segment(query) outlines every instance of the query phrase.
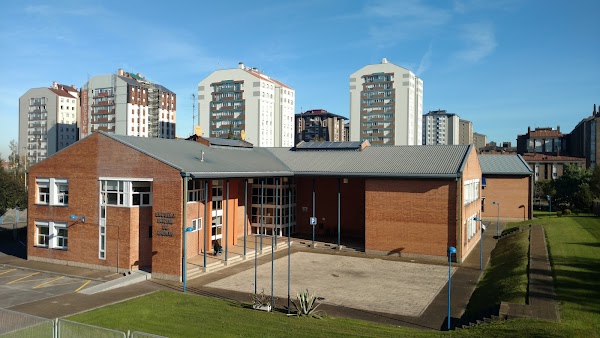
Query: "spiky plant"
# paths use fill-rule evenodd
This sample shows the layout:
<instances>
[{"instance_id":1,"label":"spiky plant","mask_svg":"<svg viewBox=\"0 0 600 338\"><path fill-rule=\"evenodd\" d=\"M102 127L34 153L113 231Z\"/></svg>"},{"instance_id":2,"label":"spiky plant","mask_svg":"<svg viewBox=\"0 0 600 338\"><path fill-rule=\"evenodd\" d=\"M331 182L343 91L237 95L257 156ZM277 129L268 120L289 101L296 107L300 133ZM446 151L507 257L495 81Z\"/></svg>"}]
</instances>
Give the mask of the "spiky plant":
<instances>
[{"instance_id":1,"label":"spiky plant","mask_svg":"<svg viewBox=\"0 0 600 338\"><path fill-rule=\"evenodd\" d=\"M302 316L306 316L315 318L320 319L322 318L322 312L317 310L320 304L316 302L318 299L316 293L311 293L308 289L297 291L297 299L292 301L292 303L296 309L296 313L292 314L299 317Z\"/></svg>"}]
</instances>

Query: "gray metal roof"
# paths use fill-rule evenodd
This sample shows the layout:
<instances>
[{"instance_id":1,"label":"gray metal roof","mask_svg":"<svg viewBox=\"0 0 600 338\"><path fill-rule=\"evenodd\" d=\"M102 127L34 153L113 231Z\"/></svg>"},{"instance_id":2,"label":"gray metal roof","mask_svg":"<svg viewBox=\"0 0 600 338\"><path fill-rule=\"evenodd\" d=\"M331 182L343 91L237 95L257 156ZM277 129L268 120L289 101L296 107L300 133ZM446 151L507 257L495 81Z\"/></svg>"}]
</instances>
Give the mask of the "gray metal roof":
<instances>
[{"instance_id":1,"label":"gray metal roof","mask_svg":"<svg viewBox=\"0 0 600 338\"><path fill-rule=\"evenodd\" d=\"M361 151L295 151L285 148L267 148L297 175L364 176L399 177L420 177L443 178L457 177L461 171L464 160L468 154L470 146L466 145L433 145L429 146L397 146L367 147Z\"/></svg>"},{"instance_id":2,"label":"gray metal roof","mask_svg":"<svg viewBox=\"0 0 600 338\"><path fill-rule=\"evenodd\" d=\"M343 142L332 142L328 141L316 142L312 141L308 142L301 141L295 146L296 150L303 150L307 149L312 150L357 150L361 148L362 142L357 141Z\"/></svg>"},{"instance_id":3,"label":"gray metal roof","mask_svg":"<svg viewBox=\"0 0 600 338\"><path fill-rule=\"evenodd\" d=\"M245 148L253 148L253 144L249 142L243 140L227 139L220 138L204 137L205 140L209 141L211 145L218 146L236 147Z\"/></svg>"},{"instance_id":4,"label":"gray metal roof","mask_svg":"<svg viewBox=\"0 0 600 338\"><path fill-rule=\"evenodd\" d=\"M520 155L502 155L482 154L478 156L483 175L497 174L498 175L531 175L532 173L530 168Z\"/></svg>"},{"instance_id":5,"label":"gray metal roof","mask_svg":"<svg viewBox=\"0 0 600 338\"><path fill-rule=\"evenodd\" d=\"M276 175L281 176L290 176L294 174L265 148L261 148L209 147L197 142L178 139L165 139L125 136L100 132L101 134L120 142L167 164L183 172L199 178L224 177L252 177Z\"/></svg>"}]
</instances>

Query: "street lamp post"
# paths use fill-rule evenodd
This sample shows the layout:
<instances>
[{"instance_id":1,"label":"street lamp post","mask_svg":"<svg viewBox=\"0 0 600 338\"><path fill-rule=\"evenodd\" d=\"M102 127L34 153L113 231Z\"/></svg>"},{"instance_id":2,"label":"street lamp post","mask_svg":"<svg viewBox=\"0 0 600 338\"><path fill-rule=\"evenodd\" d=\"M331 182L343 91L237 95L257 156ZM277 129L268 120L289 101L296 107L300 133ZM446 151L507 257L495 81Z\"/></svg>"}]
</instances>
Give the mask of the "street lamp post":
<instances>
[{"instance_id":1,"label":"street lamp post","mask_svg":"<svg viewBox=\"0 0 600 338\"><path fill-rule=\"evenodd\" d=\"M480 270L482 270L483 264L482 265L483 259L483 249L482 245L483 241L483 222L480 218L476 217L475 216L474 220L480 222Z\"/></svg>"},{"instance_id":2,"label":"street lamp post","mask_svg":"<svg viewBox=\"0 0 600 338\"><path fill-rule=\"evenodd\" d=\"M497 234L496 239L499 239L499 228L500 210L500 203L495 201L492 203L495 205L497 205Z\"/></svg>"},{"instance_id":3,"label":"street lamp post","mask_svg":"<svg viewBox=\"0 0 600 338\"><path fill-rule=\"evenodd\" d=\"M450 329L451 315L451 311L450 307L451 303L451 268L452 254L456 254L456 248L454 247L449 247L448 250L448 260L449 264L448 277L448 312L447 327L449 331Z\"/></svg>"},{"instance_id":4,"label":"street lamp post","mask_svg":"<svg viewBox=\"0 0 600 338\"><path fill-rule=\"evenodd\" d=\"M546 196L549 203L549 207L548 211L551 212L551 198L553 198L549 195Z\"/></svg>"}]
</instances>

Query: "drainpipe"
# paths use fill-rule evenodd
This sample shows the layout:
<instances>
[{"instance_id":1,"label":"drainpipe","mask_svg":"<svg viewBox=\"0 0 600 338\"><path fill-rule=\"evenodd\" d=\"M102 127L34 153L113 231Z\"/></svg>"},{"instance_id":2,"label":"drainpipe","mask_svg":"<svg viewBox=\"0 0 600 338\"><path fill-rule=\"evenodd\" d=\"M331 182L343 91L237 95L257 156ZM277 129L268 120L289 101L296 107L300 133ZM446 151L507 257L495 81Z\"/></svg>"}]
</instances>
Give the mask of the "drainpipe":
<instances>
[{"instance_id":1,"label":"drainpipe","mask_svg":"<svg viewBox=\"0 0 600 338\"><path fill-rule=\"evenodd\" d=\"M457 240L456 247L457 251L456 256L456 263L462 263L463 244L462 241L462 210L464 206L463 195L463 177L459 174L456 181L457 183L457 199L458 203L457 204L458 208L457 213Z\"/></svg>"}]
</instances>

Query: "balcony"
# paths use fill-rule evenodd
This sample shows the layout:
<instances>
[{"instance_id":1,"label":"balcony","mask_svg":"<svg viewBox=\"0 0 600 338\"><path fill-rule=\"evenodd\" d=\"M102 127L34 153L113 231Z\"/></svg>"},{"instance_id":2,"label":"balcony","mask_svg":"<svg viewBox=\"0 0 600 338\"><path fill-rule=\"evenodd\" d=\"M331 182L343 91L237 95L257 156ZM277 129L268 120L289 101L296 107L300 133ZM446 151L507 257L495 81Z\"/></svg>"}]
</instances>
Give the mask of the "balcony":
<instances>
[{"instance_id":1,"label":"balcony","mask_svg":"<svg viewBox=\"0 0 600 338\"><path fill-rule=\"evenodd\" d=\"M114 102L106 101L100 101L95 103L92 103L91 107L105 106L114 106Z\"/></svg>"},{"instance_id":2,"label":"balcony","mask_svg":"<svg viewBox=\"0 0 600 338\"><path fill-rule=\"evenodd\" d=\"M93 96L94 100L96 98L113 97L115 95L111 92L101 92L103 93L98 93Z\"/></svg>"},{"instance_id":3,"label":"balcony","mask_svg":"<svg viewBox=\"0 0 600 338\"><path fill-rule=\"evenodd\" d=\"M102 118L92 119L92 124L99 123L114 123L115 119L114 117L112 118Z\"/></svg>"},{"instance_id":4,"label":"balcony","mask_svg":"<svg viewBox=\"0 0 600 338\"><path fill-rule=\"evenodd\" d=\"M115 127L103 127L105 126L98 127L92 126L92 131L100 131L109 132L113 132L115 131Z\"/></svg>"},{"instance_id":5,"label":"balcony","mask_svg":"<svg viewBox=\"0 0 600 338\"><path fill-rule=\"evenodd\" d=\"M115 110L114 109L108 110L110 109L97 109L99 110L92 111L92 115L101 115L114 114L115 112Z\"/></svg>"}]
</instances>

